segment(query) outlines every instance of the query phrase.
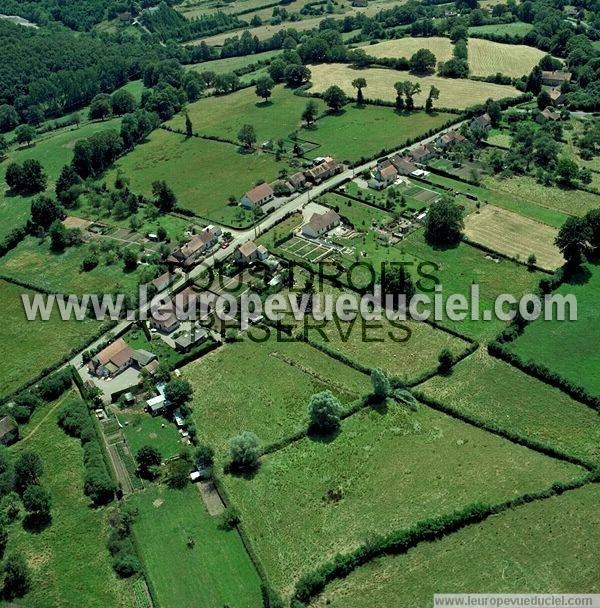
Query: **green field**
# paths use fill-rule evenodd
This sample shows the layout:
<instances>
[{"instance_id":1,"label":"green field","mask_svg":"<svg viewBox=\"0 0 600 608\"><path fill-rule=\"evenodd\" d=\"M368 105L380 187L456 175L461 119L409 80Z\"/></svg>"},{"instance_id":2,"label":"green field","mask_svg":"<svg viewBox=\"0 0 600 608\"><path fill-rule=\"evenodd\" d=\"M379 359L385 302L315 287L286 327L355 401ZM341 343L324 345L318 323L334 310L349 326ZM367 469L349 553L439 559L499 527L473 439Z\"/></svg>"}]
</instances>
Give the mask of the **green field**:
<instances>
[{"instance_id":1,"label":"green field","mask_svg":"<svg viewBox=\"0 0 600 608\"><path fill-rule=\"evenodd\" d=\"M512 35L524 35L532 29L532 25L528 23L516 22L517 23L496 24L468 27L469 34L476 34L478 33L485 34L489 33L499 35L507 34Z\"/></svg>"},{"instance_id":2,"label":"green field","mask_svg":"<svg viewBox=\"0 0 600 608\"><path fill-rule=\"evenodd\" d=\"M559 390L537 380L504 362L489 356L483 348L457 365L449 377L435 377L418 387L427 396L454 407L467 414L515 432L587 461L600 463L600 422L597 414L590 408L572 399Z\"/></svg>"},{"instance_id":3,"label":"green field","mask_svg":"<svg viewBox=\"0 0 600 608\"><path fill-rule=\"evenodd\" d=\"M7 552L18 551L24 554L32 574L31 590L20 604L29 608L54 608L58 606L84 606L91 608L131 608L135 606L130 582L117 578L112 569L106 543L108 533L106 509L92 509L83 491L83 455L79 440L68 436L59 428L57 421L58 409L62 403L76 395L70 391L55 403L43 407L36 415L37 423L25 438L10 450L16 454L24 449L38 452L43 459L45 472L41 481L52 497L52 524L40 533L31 533L24 530L20 520L10 526Z\"/></svg>"},{"instance_id":4,"label":"green field","mask_svg":"<svg viewBox=\"0 0 600 608\"><path fill-rule=\"evenodd\" d=\"M2 308L5 315L5 321L0 328L0 340L3 345L3 355L0 359L0 397L15 390L21 385L32 379L45 368L57 362L73 348L82 346L88 338L99 330L101 323L88 319L81 321L62 321L56 311L48 321L37 320L29 322L25 316L21 299L21 293L33 296L32 292L8 282L0 280L0 289Z\"/></svg>"},{"instance_id":5,"label":"green field","mask_svg":"<svg viewBox=\"0 0 600 608\"><path fill-rule=\"evenodd\" d=\"M178 454L183 445L176 427L173 423L166 421L162 416L154 417L144 412L135 412L123 411L118 413L117 417L123 426L123 432L134 458L141 447L150 445L158 449L165 460Z\"/></svg>"},{"instance_id":6,"label":"green field","mask_svg":"<svg viewBox=\"0 0 600 608\"><path fill-rule=\"evenodd\" d=\"M190 485L183 490L170 490L162 486L154 486L132 497L129 502L137 507L139 512L134 524L134 531L146 570L152 582L162 608L177 608L200 605L204 608L255 608L261 604L260 581L236 530L226 531L219 527L219 518L210 516L204 507L200 494L194 486ZM188 547L189 538L195 542L193 548Z\"/></svg>"},{"instance_id":7,"label":"green field","mask_svg":"<svg viewBox=\"0 0 600 608\"><path fill-rule=\"evenodd\" d=\"M600 352L598 348L600 337L600 314L597 303L600 295L600 265L587 264L583 271L570 282L564 284L555 292L562 295L573 294L577 300L577 321L547 321L540 319L528 325L523 334L511 345L511 349L525 360L532 360L542 364L576 384L582 386L595 395L600 395L600 376L597 369L600 364Z\"/></svg>"},{"instance_id":8,"label":"green field","mask_svg":"<svg viewBox=\"0 0 600 608\"><path fill-rule=\"evenodd\" d=\"M598 560L594 558L600 538L600 520L597 507L600 496L600 486L590 485L567 494L531 504L491 517L482 523L465 528L434 543L423 543L402 555L379 558L356 570L346 579L332 583L311 606L315 608L376 608L395 605L400 599L403 606L425 608L430 606L435 592L464 593L467 588L472 593L551 593L600 593L600 571Z\"/></svg>"},{"instance_id":9,"label":"green field","mask_svg":"<svg viewBox=\"0 0 600 608\"><path fill-rule=\"evenodd\" d=\"M352 550L372 535L406 528L424 519L441 515L475 502L498 502L547 487L559 479L566 480L580 475L582 469L546 457L424 407L416 414L394 404L384 411L364 410L343 422L340 434L331 441L316 441L306 438L264 458L257 474L250 479L228 476L223 479L232 502L240 508L245 526L273 584L285 595L289 594L295 581L305 572L312 571L338 553ZM340 501L328 499L328 492L338 490L341 495Z\"/></svg>"},{"instance_id":10,"label":"green field","mask_svg":"<svg viewBox=\"0 0 600 608\"><path fill-rule=\"evenodd\" d=\"M243 212L240 207L228 203L229 196L234 196L237 201L260 180L271 181L278 177L280 169L287 168L286 163L276 163L273 155L264 153L246 154L239 152L236 146L197 138L190 138L158 129L151 135L146 143L139 145L130 153L119 159L116 164L129 178L132 191L150 196L152 182L156 180L166 180L178 198L179 205L213 221L241 226L251 223L251 214ZM116 169L108 175L108 180L113 181Z\"/></svg>"},{"instance_id":11,"label":"green field","mask_svg":"<svg viewBox=\"0 0 600 608\"><path fill-rule=\"evenodd\" d=\"M192 409L200 441L209 443L223 457L229 439L243 431L252 431L266 444L306 429L308 422L308 402L312 395L326 389L330 390L346 405L369 393L370 383L367 377L320 352L305 343L277 340L274 332L268 342L260 344L249 340L225 346L186 366L181 376L192 383L194 390ZM265 334L255 329L257 337Z\"/></svg>"},{"instance_id":12,"label":"green field","mask_svg":"<svg viewBox=\"0 0 600 608\"><path fill-rule=\"evenodd\" d=\"M299 137L321 145L316 152L321 156L330 155L337 159L354 162L363 157L368 158L384 149L394 149L403 146L409 139L413 139L432 129L437 129L453 117L446 113L427 114L423 112L418 112L407 115L397 115L392 108L368 105L362 107L351 105L346 107L340 115L328 115L317 121L313 128L300 130ZM368 86L364 94L368 96Z\"/></svg>"},{"instance_id":13,"label":"green field","mask_svg":"<svg viewBox=\"0 0 600 608\"><path fill-rule=\"evenodd\" d=\"M279 50L274 50L255 54L214 60L185 66L188 69L199 72L209 71L218 74L229 73L261 61L269 60L282 52Z\"/></svg>"},{"instance_id":14,"label":"green field","mask_svg":"<svg viewBox=\"0 0 600 608\"><path fill-rule=\"evenodd\" d=\"M254 88L247 88L225 96L215 96L202 99L188 106L187 110L195 131L205 135L215 135L237 142L237 135L243 124L251 124L255 129L259 144L267 140L275 142L280 138L284 139L301 126L301 115L307 103L306 98L295 96L291 90L279 85L273 90L273 94L266 104L263 99L256 96ZM185 118L180 115L170 121L169 125L179 129L185 129ZM324 108L323 102L317 100L320 110Z\"/></svg>"}]
</instances>

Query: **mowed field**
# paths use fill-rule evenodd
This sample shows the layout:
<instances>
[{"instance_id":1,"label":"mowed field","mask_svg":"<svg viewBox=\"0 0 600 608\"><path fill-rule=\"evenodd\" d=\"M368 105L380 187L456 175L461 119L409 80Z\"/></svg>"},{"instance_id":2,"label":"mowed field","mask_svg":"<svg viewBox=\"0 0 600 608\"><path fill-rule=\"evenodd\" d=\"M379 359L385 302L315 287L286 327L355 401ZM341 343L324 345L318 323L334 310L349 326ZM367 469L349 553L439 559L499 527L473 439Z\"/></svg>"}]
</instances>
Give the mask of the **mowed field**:
<instances>
[{"instance_id":1,"label":"mowed field","mask_svg":"<svg viewBox=\"0 0 600 608\"><path fill-rule=\"evenodd\" d=\"M205 608L221 608L226 605L235 608L254 608L261 604L260 580L236 530L224 530L219 526L220 518L211 516L207 512L199 492L195 486L191 484L182 490L171 490L163 486L154 486L132 497L130 502L139 509L133 528L147 573L151 580L162 608L180 608L184 606L201 606ZM194 541L194 546L190 548L187 543L190 539Z\"/></svg>"},{"instance_id":2,"label":"mowed field","mask_svg":"<svg viewBox=\"0 0 600 608\"><path fill-rule=\"evenodd\" d=\"M124 425L122 429L133 456L144 446L152 446L158 449L165 460L176 456L183 446L180 436L175 425L171 424L164 424L164 417L154 417L145 412L132 412L124 411L117 414L119 421Z\"/></svg>"},{"instance_id":3,"label":"mowed field","mask_svg":"<svg viewBox=\"0 0 600 608\"><path fill-rule=\"evenodd\" d=\"M437 376L419 386L419 390L427 396L453 407L469 415L486 421L548 445L569 454L592 463L600 463L600 418L591 408L575 401L562 392L524 373L507 363L489 356L483 347L455 366L451 375L445 377Z\"/></svg>"},{"instance_id":4,"label":"mowed field","mask_svg":"<svg viewBox=\"0 0 600 608\"><path fill-rule=\"evenodd\" d=\"M473 593L550 593L600 592L600 565L595 556L600 538L600 516L597 506L600 499L600 487L596 484L496 515L479 524L467 527L434 543L423 543L401 555L379 558L354 571L346 579L334 582L311 604L311 608L375 608L398 605L425 608L430 606L435 592L462 593L467 589Z\"/></svg>"},{"instance_id":5,"label":"mowed field","mask_svg":"<svg viewBox=\"0 0 600 608\"><path fill-rule=\"evenodd\" d=\"M151 135L146 143L137 146L134 150L117 161L116 168L108 174L107 181L112 182L118 167L129 177L131 190L150 196L152 181L165 179L177 195L179 205L216 222L235 223L239 210L237 203L245 191L252 189L258 180L273 181L278 175L280 169L287 166L283 163L277 163L271 154L246 154L239 152L236 146L192 137L188 139L184 136L159 129ZM235 196L236 205L228 206L228 196Z\"/></svg>"},{"instance_id":6,"label":"mowed field","mask_svg":"<svg viewBox=\"0 0 600 608\"><path fill-rule=\"evenodd\" d=\"M332 85L337 84L349 95L355 96L356 92L351 83L357 77L364 77L368 83L364 93L367 99L381 99L387 101L394 101L396 94L394 87L394 82L409 80L413 82L418 82L421 86L421 93L415 96L415 105L423 106L432 84L440 90L440 96L436 106L461 109L486 101L487 98L498 99L517 96L521 93L513 87L464 79L449 79L433 76L418 77L404 72L378 68L370 68L362 70L356 70L345 64L321 64L310 66L313 88L309 91L322 92Z\"/></svg>"},{"instance_id":7,"label":"mowed field","mask_svg":"<svg viewBox=\"0 0 600 608\"><path fill-rule=\"evenodd\" d=\"M81 346L91 335L99 331L100 323L91 319L66 321L62 321L55 310L48 321L37 320L29 322L25 316L20 294L34 296L33 292L0 279L0 299L5 320L0 327L0 396L9 393L33 378L44 369L68 354L71 349Z\"/></svg>"},{"instance_id":8,"label":"mowed field","mask_svg":"<svg viewBox=\"0 0 600 608\"><path fill-rule=\"evenodd\" d=\"M371 391L369 378L302 342L290 342L289 336L277 337L274 332L267 342L259 343L249 340L224 346L185 367L181 375L192 384L194 391L192 406L193 416L201 440L213 446L221 457L226 452L229 439L243 431L252 431L266 444L306 429L308 422L308 401L313 394L329 389L346 406ZM265 334L258 329L253 332L263 338Z\"/></svg>"},{"instance_id":9,"label":"mowed field","mask_svg":"<svg viewBox=\"0 0 600 608\"><path fill-rule=\"evenodd\" d=\"M429 50L435 55L438 62L445 62L453 56L453 46L449 38L439 37L416 38L410 37L402 38L384 41L376 44L363 47L367 54L378 58L382 57L393 58L404 57L408 59L420 49L425 48Z\"/></svg>"},{"instance_id":10,"label":"mowed field","mask_svg":"<svg viewBox=\"0 0 600 608\"><path fill-rule=\"evenodd\" d=\"M600 296L600 265L587 264L582 271L573 280L562 285L555 293L563 295L573 294L577 301L577 321L547 321L540 319L526 326L523 335L510 345L511 349L525 360L532 360L542 364L573 382L586 388L589 392L600 396L600 375L598 371L600 364L600 311L597 300Z\"/></svg>"},{"instance_id":11,"label":"mowed field","mask_svg":"<svg viewBox=\"0 0 600 608\"><path fill-rule=\"evenodd\" d=\"M518 78L523 75L527 75L545 54L543 51L526 45L503 44L487 40L475 38L470 38L468 42L468 59L471 75L478 76L485 76L494 75L499 72L507 76Z\"/></svg>"},{"instance_id":12,"label":"mowed field","mask_svg":"<svg viewBox=\"0 0 600 608\"><path fill-rule=\"evenodd\" d=\"M287 596L300 576L332 558L336 553L350 551L375 534L404 529L422 520L442 515L475 502L494 503L548 487L555 481L580 477L583 469L546 457L424 407L416 413L391 403L384 411L368 408L345 420L338 435L331 440L317 441L306 438L262 459L261 467L251 479L229 476L222 478L231 500L240 509L242 520L274 586ZM328 498L331 492L339 492L340 500Z\"/></svg>"},{"instance_id":13,"label":"mowed field","mask_svg":"<svg viewBox=\"0 0 600 608\"><path fill-rule=\"evenodd\" d=\"M133 592L129 581L118 578L112 569L110 556L106 547L108 532L106 508L92 509L84 493L83 482L84 474L82 449L79 440L66 435L58 425L58 410L64 402L77 397L75 392L68 392L56 402L44 406L34 413L25 438L10 449L14 458L22 451L36 451L41 457L45 468L40 482L50 492L52 501L52 523L40 533L25 532L21 519L9 526L7 553L18 551L25 557L32 574L31 590L20 604L29 608L54 608L58 606L84 606L91 608L135 608ZM21 343L27 333L21 333Z\"/></svg>"},{"instance_id":14,"label":"mowed field","mask_svg":"<svg viewBox=\"0 0 600 608\"><path fill-rule=\"evenodd\" d=\"M299 133L300 138L319 144L320 148L314 152L320 155L331 155L340 160L356 161L362 157L369 157L384 149L392 149L404 145L407 140L417 137L431 129L439 128L454 116L443 112L432 114L417 112L407 115L398 115L392 108L367 105L361 107L354 105L347 105L340 114L323 116L309 129L303 128ZM368 97L368 86L365 93Z\"/></svg>"},{"instance_id":15,"label":"mowed field","mask_svg":"<svg viewBox=\"0 0 600 608\"><path fill-rule=\"evenodd\" d=\"M238 132L244 124L251 124L256 132L259 144L269 139L275 143L279 138L285 139L295 130L300 129L302 113L307 104L307 99L294 95L293 91L280 85L274 88L272 96L266 104L262 98L258 98L253 87L244 89L226 96L208 97L189 105L187 111L195 130L203 135L214 135L237 142ZM178 115L169 122L170 126L181 130L185 129L185 119L183 115ZM316 100L320 111L324 110L325 104L320 100Z\"/></svg>"},{"instance_id":16,"label":"mowed field","mask_svg":"<svg viewBox=\"0 0 600 608\"><path fill-rule=\"evenodd\" d=\"M514 258L526 261L530 253L536 256L537 265L548 270L554 270L563 264L564 260L554 241L558 231L551 227L507 210L491 205L485 205L479 212L469 214L465 219L465 235L472 241Z\"/></svg>"}]
</instances>

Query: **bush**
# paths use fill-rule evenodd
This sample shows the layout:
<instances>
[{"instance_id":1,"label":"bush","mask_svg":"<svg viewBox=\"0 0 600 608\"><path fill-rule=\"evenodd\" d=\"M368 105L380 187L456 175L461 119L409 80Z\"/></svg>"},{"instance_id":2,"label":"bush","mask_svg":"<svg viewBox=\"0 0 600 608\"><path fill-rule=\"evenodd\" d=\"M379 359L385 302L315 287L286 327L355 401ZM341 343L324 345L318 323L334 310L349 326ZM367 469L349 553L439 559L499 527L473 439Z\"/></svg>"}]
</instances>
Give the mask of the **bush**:
<instances>
[{"instance_id":1,"label":"bush","mask_svg":"<svg viewBox=\"0 0 600 608\"><path fill-rule=\"evenodd\" d=\"M113 562L113 568L118 575L124 578L134 575L141 571L141 565L139 559L134 554L118 555Z\"/></svg>"},{"instance_id":2,"label":"bush","mask_svg":"<svg viewBox=\"0 0 600 608\"><path fill-rule=\"evenodd\" d=\"M223 512L221 516L221 524L224 529L230 530L236 527L240 523L241 519L240 514L236 507L231 506L226 508Z\"/></svg>"},{"instance_id":3,"label":"bush","mask_svg":"<svg viewBox=\"0 0 600 608\"><path fill-rule=\"evenodd\" d=\"M261 452L259 439L254 433L246 431L233 438L230 442L230 469L244 471L255 469L259 464L259 460Z\"/></svg>"},{"instance_id":4,"label":"bush","mask_svg":"<svg viewBox=\"0 0 600 608\"><path fill-rule=\"evenodd\" d=\"M318 433L327 434L334 432L339 428L342 410L339 402L328 389L323 392L313 395L310 400L308 409L309 413L310 427L311 431Z\"/></svg>"}]
</instances>

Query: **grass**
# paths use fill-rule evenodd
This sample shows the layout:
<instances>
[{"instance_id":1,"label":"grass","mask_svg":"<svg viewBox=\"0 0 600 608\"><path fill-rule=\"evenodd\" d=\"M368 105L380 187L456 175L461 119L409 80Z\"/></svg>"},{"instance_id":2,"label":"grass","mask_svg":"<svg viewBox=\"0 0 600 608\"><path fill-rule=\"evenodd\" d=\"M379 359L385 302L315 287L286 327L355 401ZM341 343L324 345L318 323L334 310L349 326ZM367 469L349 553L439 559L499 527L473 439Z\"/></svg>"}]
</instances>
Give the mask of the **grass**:
<instances>
[{"instance_id":1,"label":"grass","mask_svg":"<svg viewBox=\"0 0 600 608\"><path fill-rule=\"evenodd\" d=\"M402 597L402 604L422 608L431 605L433 594L441 592L462 593L467 589L472 593L487 593L492 589L497 593L529 593L533 590L545 593L567 593L600 592L600 570L593 556L600 541L597 506L600 495L600 486L591 485L566 494L523 506L491 517L482 523L468 527L433 543L423 543L405 554L379 558L356 570L345 579L333 582L311 606L315 608L374 608L393 605Z\"/></svg>"},{"instance_id":2,"label":"grass","mask_svg":"<svg viewBox=\"0 0 600 608\"><path fill-rule=\"evenodd\" d=\"M178 454L183 445L180 440L180 436L175 425L161 417L154 417L147 413L123 411L116 415L120 422L124 425L123 430L133 458L142 447L149 445L158 449L165 460Z\"/></svg>"},{"instance_id":3,"label":"grass","mask_svg":"<svg viewBox=\"0 0 600 608\"><path fill-rule=\"evenodd\" d=\"M253 431L265 445L307 428L307 414L308 400L314 394L329 388L345 406L370 392L370 383L367 377L302 342L294 341L284 334L278 339L274 330L266 343L251 342L247 337L243 342L227 345L188 365L182 371L182 377L190 382L194 389L192 409L200 441L213 445L220 458L224 456L229 439L243 431ZM262 338L264 333L256 329L256 334Z\"/></svg>"},{"instance_id":4,"label":"grass","mask_svg":"<svg viewBox=\"0 0 600 608\"><path fill-rule=\"evenodd\" d=\"M577 321L547 321L540 319L528 325L523 334L510 347L525 360L533 360L546 366L578 385L584 386L589 392L600 396L600 376L597 369L600 364L600 353L597 347L600 336L600 315L597 304L600 293L600 264L588 264L573 280L562 285L555 293L566 295L573 294L577 300Z\"/></svg>"},{"instance_id":5,"label":"grass","mask_svg":"<svg viewBox=\"0 0 600 608\"><path fill-rule=\"evenodd\" d=\"M320 119L309 129L303 128L299 133L299 137L321 145L316 151L320 155L331 155L338 159L353 162L363 157L370 157L383 149L394 149L402 146L410 139L416 138L431 129L437 129L453 117L449 114L441 112L432 115L422 112L398 115L392 108L385 107L348 105L339 115L327 115ZM369 92L368 86L365 95Z\"/></svg>"},{"instance_id":6,"label":"grass","mask_svg":"<svg viewBox=\"0 0 600 608\"><path fill-rule=\"evenodd\" d=\"M267 103L256 95L254 88L247 88L226 96L210 97L202 99L188 106L187 111L195 130L204 135L214 135L237 142L238 132L244 124L251 124L255 129L259 144L266 140L286 139L290 134L301 127L301 115L307 103L306 99L293 94L292 90L278 86L273 89L273 94ZM178 129L185 129L185 118L180 115L171 120L169 124ZM322 111L324 103L318 100L318 106Z\"/></svg>"},{"instance_id":7,"label":"grass","mask_svg":"<svg viewBox=\"0 0 600 608\"><path fill-rule=\"evenodd\" d=\"M260 61L270 60L282 52L279 50L274 50L250 55L235 57L231 57L184 66L188 69L199 72L209 71L218 74L229 73Z\"/></svg>"},{"instance_id":8,"label":"grass","mask_svg":"<svg viewBox=\"0 0 600 608\"><path fill-rule=\"evenodd\" d=\"M92 320L62 322L56 311L48 321L36 320L27 322L21 301L21 294L25 293L33 296L32 292L0 279L0 300L5 319L0 330L0 340L5 347L4 356L0 358L0 396L9 393L33 378L44 369L58 361L72 349L83 344L90 335L98 331L100 324Z\"/></svg>"},{"instance_id":9,"label":"grass","mask_svg":"<svg viewBox=\"0 0 600 608\"><path fill-rule=\"evenodd\" d=\"M465 235L471 240L511 257L526 261L530 254L534 254L538 265L548 270L554 270L563 264L564 260L554 242L558 231L554 228L524 217L516 213L490 205L486 205L477 213L472 213L465 218Z\"/></svg>"},{"instance_id":10,"label":"grass","mask_svg":"<svg viewBox=\"0 0 600 608\"><path fill-rule=\"evenodd\" d=\"M517 78L529 74L545 54L543 51L526 45L503 44L483 39L470 38L468 42L468 59L471 74L475 76L488 76L500 73L506 76Z\"/></svg>"},{"instance_id":11,"label":"grass","mask_svg":"<svg viewBox=\"0 0 600 608\"><path fill-rule=\"evenodd\" d=\"M504 362L489 356L481 347L477 352L455 366L450 376L433 378L419 387L427 396L448 404L469 415L486 420L579 458L600 463L600 427L597 414L590 408L572 399L559 390L547 385Z\"/></svg>"},{"instance_id":12,"label":"grass","mask_svg":"<svg viewBox=\"0 0 600 608\"><path fill-rule=\"evenodd\" d=\"M513 35L526 35L533 27L530 23L516 22L515 23L495 24L468 27L469 34L475 34L479 33L484 34L490 33L500 35L506 34Z\"/></svg>"},{"instance_id":13,"label":"grass","mask_svg":"<svg viewBox=\"0 0 600 608\"><path fill-rule=\"evenodd\" d=\"M131 190L151 196L151 183L156 180L166 180L175 192L180 206L218 223L248 225L252 219L251 214L245 213L236 205L228 205L228 196L234 196L238 202L244 192L252 188L259 179L271 181L278 177L279 170L288 167L283 163L277 163L272 155L264 153L246 154L240 153L236 147L228 144L194 138L190 138L158 129L150 136L148 142L137 146L135 150L120 159L116 164L129 177Z\"/></svg>"},{"instance_id":14,"label":"grass","mask_svg":"<svg viewBox=\"0 0 600 608\"><path fill-rule=\"evenodd\" d=\"M510 86L501 85L464 79L450 79L433 76L418 77L388 69L372 68L357 70L345 64L322 64L310 66L312 74L311 79L313 86L311 91L322 92L332 85L337 84L349 95L355 95L356 91L351 84L352 80L360 76L366 78L367 86L364 93L366 98L383 100L393 102L396 96L394 82L408 80L421 84L421 93L415 96L415 104L423 107L431 85L436 86L440 91L440 98L435 104L439 107L462 109L466 107L485 102L488 98L497 99L509 97L515 97L520 94L518 90Z\"/></svg>"},{"instance_id":15,"label":"grass","mask_svg":"<svg viewBox=\"0 0 600 608\"><path fill-rule=\"evenodd\" d=\"M44 407L43 418L28 438L15 445L11 450L16 453L25 450L34 450L42 456L45 471L41 481L52 497L52 524L38 534L24 531L21 520L10 526L7 552L18 551L24 555L31 570L32 578L31 590L22 602L29 608L53 608L57 606L85 606L91 608L134 608L133 594L130 582L117 578L112 569L106 545L107 533L107 509L92 509L83 491L83 455L79 440L68 436L59 428L57 421L58 409L63 402L76 396L69 392L56 402ZM85 564L85 574L81 570Z\"/></svg>"},{"instance_id":16,"label":"grass","mask_svg":"<svg viewBox=\"0 0 600 608\"><path fill-rule=\"evenodd\" d=\"M219 518L210 516L203 505L200 494L194 486L188 485L184 490L171 490L161 486L153 486L129 499L139 510L133 529L148 574L162 608L174 608L197 605L200 597L204 608L221 608L226 605L235 608L254 608L261 604L260 581L236 530L225 531L219 527ZM188 547L189 538L195 542L193 548Z\"/></svg>"},{"instance_id":17,"label":"grass","mask_svg":"<svg viewBox=\"0 0 600 608\"><path fill-rule=\"evenodd\" d=\"M366 54L379 58L383 57L388 58L396 58L403 57L410 59L412 55L422 48L430 50L435 56L438 62L444 62L453 57L453 48L452 44L448 38L438 37L417 38L409 37L405 37L399 39L389 40L365 47Z\"/></svg>"},{"instance_id":18,"label":"grass","mask_svg":"<svg viewBox=\"0 0 600 608\"><path fill-rule=\"evenodd\" d=\"M579 467L558 462L426 408L414 413L391 404L385 411L364 410L343 422L340 434L332 439L320 441L306 438L264 458L258 473L251 479L228 476L224 479L230 498L240 509L245 526L274 586L287 596L298 577L341 552L350 551L371 535L406 528L424 519L441 515L477 501L495 502L547 487L558 479L570 479L580 473ZM331 492L340 492L341 500L328 498Z\"/></svg>"}]
</instances>

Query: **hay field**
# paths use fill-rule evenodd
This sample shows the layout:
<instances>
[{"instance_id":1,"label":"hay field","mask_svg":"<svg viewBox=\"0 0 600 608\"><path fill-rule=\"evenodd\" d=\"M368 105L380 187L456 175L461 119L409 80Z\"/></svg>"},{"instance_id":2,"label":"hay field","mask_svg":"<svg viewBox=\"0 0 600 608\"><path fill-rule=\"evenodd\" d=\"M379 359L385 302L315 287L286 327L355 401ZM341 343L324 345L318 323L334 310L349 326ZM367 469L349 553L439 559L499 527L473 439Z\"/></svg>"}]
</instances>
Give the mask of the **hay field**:
<instances>
[{"instance_id":1,"label":"hay field","mask_svg":"<svg viewBox=\"0 0 600 608\"><path fill-rule=\"evenodd\" d=\"M492 205L485 205L479 213L472 213L465 218L465 235L471 240L508 256L525 261L531 253L535 254L538 265L548 270L554 270L563 264L564 260L558 249L554 244L554 240L558 231L554 228L518 214Z\"/></svg>"},{"instance_id":2,"label":"hay field","mask_svg":"<svg viewBox=\"0 0 600 608\"><path fill-rule=\"evenodd\" d=\"M529 46L504 44L482 39L470 38L468 44L468 57L471 74L475 76L488 76L500 72L506 76L517 77L530 73L533 68L545 54L543 51Z\"/></svg>"},{"instance_id":3,"label":"hay field","mask_svg":"<svg viewBox=\"0 0 600 608\"><path fill-rule=\"evenodd\" d=\"M404 57L408 59L416 52L420 49L425 48L431 51L436 57L438 61L448 61L452 56L452 44L448 38L440 37L419 38L408 37L404 38L384 41L377 44L363 47L367 54L376 57L384 57L393 58Z\"/></svg>"},{"instance_id":4,"label":"hay field","mask_svg":"<svg viewBox=\"0 0 600 608\"><path fill-rule=\"evenodd\" d=\"M368 85L364 95L370 99L381 99L387 101L394 101L396 94L393 84L398 81L409 80L420 83L422 90L420 94L415 96L415 105L423 106L431 85L436 86L440 91L440 97L437 103L439 107L462 109L483 102L488 98L497 99L508 97L514 97L520 94L515 87L462 79L449 79L436 76L417 77L404 72L378 68L371 68L363 70L357 70L343 64L323 64L310 66L313 86L310 92L322 92L332 85L337 83L348 95L355 95L355 90L350 83L360 75L366 79Z\"/></svg>"}]
</instances>

